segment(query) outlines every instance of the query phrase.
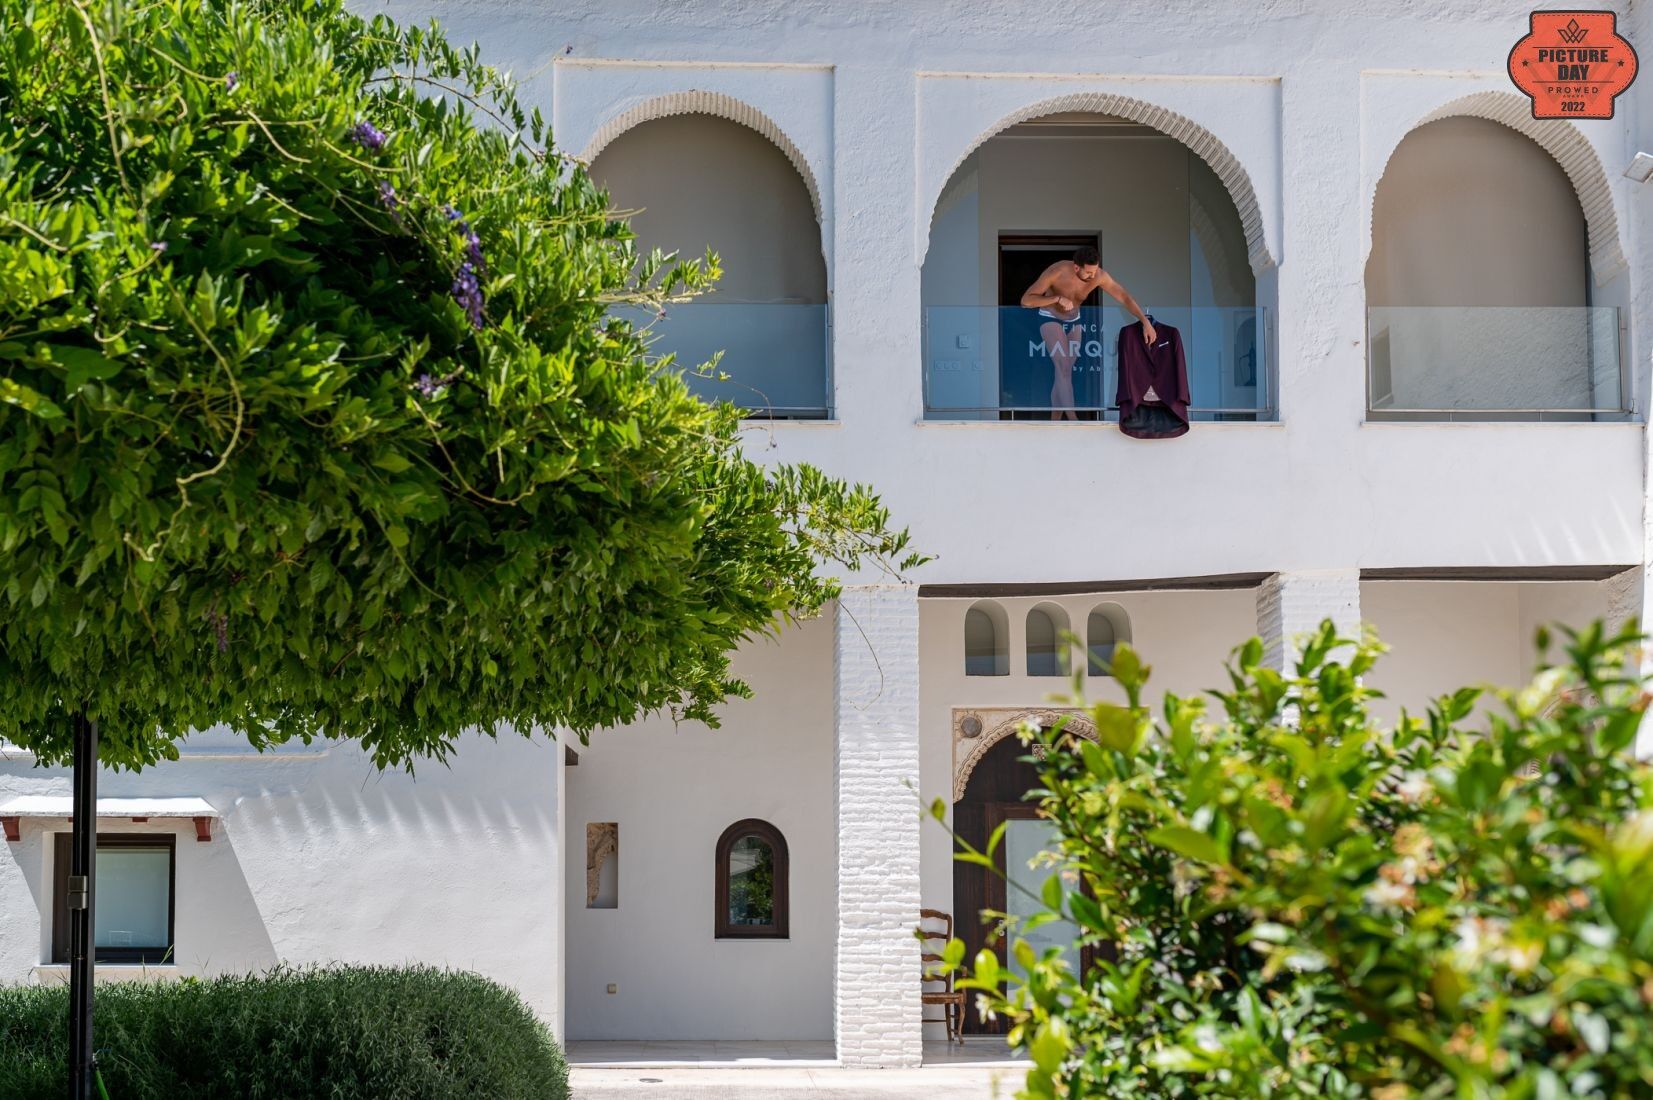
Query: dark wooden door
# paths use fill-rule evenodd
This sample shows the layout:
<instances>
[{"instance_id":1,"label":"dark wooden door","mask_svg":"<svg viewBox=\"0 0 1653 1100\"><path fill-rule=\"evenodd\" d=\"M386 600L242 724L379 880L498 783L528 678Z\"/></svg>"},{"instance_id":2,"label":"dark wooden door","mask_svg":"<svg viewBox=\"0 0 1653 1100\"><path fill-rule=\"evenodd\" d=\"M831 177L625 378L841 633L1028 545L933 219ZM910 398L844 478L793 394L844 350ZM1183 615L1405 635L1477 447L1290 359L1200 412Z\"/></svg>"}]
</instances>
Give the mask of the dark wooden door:
<instances>
[{"instance_id":1,"label":"dark wooden door","mask_svg":"<svg viewBox=\"0 0 1653 1100\"><path fill-rule=\"evenodd\" d=\"M1028 792L1039 787L1038 773L1032 764L1019 759L1029 751L1017 739L1009 736L990 749L974 769L963 796L953 807L953 826L962 839L983 852L994 829L1005 820L1037 818L1037 803L1024 800ZM986 946L994 950L1003 966L1007 965L1007 947L998 921L984 923L981 916L983 910L1006 911L1006 895L1004 851L1002 844L996 856L999 875L973 863L954 862L954 910L956 934L966 943L966 965ZM965 1032L980 1034L1001 1033L1006 1029L1004 1020L983 1021L977 1013L974 993L966 999ZM1080 953L1080 966L1089 968L1095 952L1088 947Z\"/></svg>"}]
</instances>

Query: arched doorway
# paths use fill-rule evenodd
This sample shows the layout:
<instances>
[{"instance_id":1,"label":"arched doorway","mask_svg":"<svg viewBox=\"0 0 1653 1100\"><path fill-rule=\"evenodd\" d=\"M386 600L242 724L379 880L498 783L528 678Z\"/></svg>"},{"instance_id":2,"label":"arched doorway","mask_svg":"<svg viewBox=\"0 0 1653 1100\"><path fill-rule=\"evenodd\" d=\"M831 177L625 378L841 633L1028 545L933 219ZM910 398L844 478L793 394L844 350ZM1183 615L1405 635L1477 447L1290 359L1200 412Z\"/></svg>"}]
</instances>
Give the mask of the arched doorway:
<instances>
[{"instance_id":1,"label":"arched doorway","mask_svg":"<svg viewBox=\"0 0 1653 1100\"><path fill-rule=\"evenodd\" d=\"M1029 867L1029 861L1040 851L1055 848L1054 825L1038 815L1037 803L1024 797L1040 785L1036 767L1024 759L1030 752L1015 736L1005 736L984 753L971 769L961 796L953 804L953 826L961 838L984 852L992 834L1003 823L1004 836L996 852L998 875L977 864L954 861L955 934L965 942L967 965L983 947L993 947L1004 969L1016 970L997 922L983 922L983 910L1026 916L1043 908L1037 900L1044 882L1054 871L1047 867ZM1048 946L1063 946L1070 966L1076 970L1091 965L1093 949L1077 950L1078 929L1071 922L1049 923L1024 936L1039 955ZM983 1021L971 996L966 998L965 1033L987 1034L1003 1032L1004 1020Z\"/></svg>"},{"instance_id":2,"label":"arched doorway","mask_svg":"<svg viewBox=\"0 0 1653 1100\"><path fill-rule=\"evenodd\" d=\"M1071 258L1080 247L1096 248L1102 264L1138 301L1150 303L1155 324L1170 324L1182 333L1195 420L1252 420L1272 418L1272 396L1256 274L1266 256L1255 197L1238 165L1216 139L1195 127L1170 133L1138 118L1140 104L1117 102L1118 114L1097 110L1035 109L984 138L962 158L935 201L921 274L927 419L1110 419L1117 416L1117 336L1135 318L1099 290L1081 302L1064 348L1052 345L1045 314L1020 305L1024 293L1051 264ZM1084 186L1055 182L1084 179Z\"/></svg>"}]
</instances>

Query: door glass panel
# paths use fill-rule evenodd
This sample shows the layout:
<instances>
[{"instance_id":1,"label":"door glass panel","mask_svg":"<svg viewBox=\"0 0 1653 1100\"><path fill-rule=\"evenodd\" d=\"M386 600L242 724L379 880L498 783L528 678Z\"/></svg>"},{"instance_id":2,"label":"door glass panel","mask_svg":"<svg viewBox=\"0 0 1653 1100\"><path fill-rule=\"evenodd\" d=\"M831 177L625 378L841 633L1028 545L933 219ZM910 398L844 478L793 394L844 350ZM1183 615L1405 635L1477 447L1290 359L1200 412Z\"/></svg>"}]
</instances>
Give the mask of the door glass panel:
<instances>
[{"instance_id":1,"label":"door glass panel","mask_svg":"<svg viewBox=\"0 0 1653 1100\"><path fill-rule=\"evenodd\" d=\"M1031 868L1028 863L1041 851L1058 849L1058 836L1055 823L1040 819L1008 819L1003 840L1008 881L1006 888L1006 912L1023 919L1044 908L1038 900L1046 880L1058 871L1044 864ZM1028 933L1018 930L1015 934L1028 941L1037 957L1052 945L1060 948L1071 973L1079 974L1078 940L1079 928L1066 919L1047 923ZM1011 955L1007 960L1008 969L1026 977ZM1007 938L1007 952L1013 937Z\"/></svg>"},{"instance_id":2,"label":"door glass panel","mask_svg":"<svg viewBox=\"0 0 1653 1100\"><path fill-rule=\"evenodd\" d=\"M169 888L171 853L168 848L101 847L96 850L97 893L94 920L94 942L97 947L129 948L142 947L168 947Z\"/></svg>"}]
</instances>

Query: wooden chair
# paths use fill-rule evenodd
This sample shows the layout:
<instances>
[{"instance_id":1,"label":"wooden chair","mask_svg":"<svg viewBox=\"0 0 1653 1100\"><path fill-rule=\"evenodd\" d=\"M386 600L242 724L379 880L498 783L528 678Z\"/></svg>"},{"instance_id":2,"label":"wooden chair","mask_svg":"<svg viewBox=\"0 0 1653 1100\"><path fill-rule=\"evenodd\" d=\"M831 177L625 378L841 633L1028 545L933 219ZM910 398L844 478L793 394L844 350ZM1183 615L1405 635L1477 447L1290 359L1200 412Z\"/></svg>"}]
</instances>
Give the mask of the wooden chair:
<instances>
[{"instance_id":1,"label":"wooden chair","mask_svg":"<svg viewBox=\"0 0 1653 1100\"><path fill-rule=\"evenodd\" d=\"M921 979L922 1005L940 1005L943 1010L942 1018L922 1017L923 1022L943 1022L946 1026L948 1040L962 1043L962 1032L965 998L965 991L954 989L952 973L932 975L928 973L933 964L939 964L943 957L939 952L952 937L953 921L949 912L925 908L920 910L919 935L921 942L921 961L926 975ZM941 946L932 951L932 941L939 941ZM942 986L938 991L927 988L938 984ZM941 926L939 930L935 926L938 922Z\"/></svg>"}]
</instances>

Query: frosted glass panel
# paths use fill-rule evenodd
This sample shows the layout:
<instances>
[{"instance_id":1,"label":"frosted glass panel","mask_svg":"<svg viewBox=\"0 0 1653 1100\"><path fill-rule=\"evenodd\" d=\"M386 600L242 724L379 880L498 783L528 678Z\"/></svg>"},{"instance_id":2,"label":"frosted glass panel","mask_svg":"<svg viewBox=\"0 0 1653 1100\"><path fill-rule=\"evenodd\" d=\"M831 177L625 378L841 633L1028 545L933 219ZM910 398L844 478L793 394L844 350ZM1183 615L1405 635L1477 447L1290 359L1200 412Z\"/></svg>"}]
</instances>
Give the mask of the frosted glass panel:
<instances>
[{"instance_id":1,"label":"frosted glass panel","mask_svg":"<svg viewBox=\"0 0 1653 1100\"><path fill-rule=\"evenodd\" d=\"M1369 408L1379 413L1526 412L1618 412L1626 406L1619 354L1618 310L1613 307L1372 307L1367 311L1370 339Z\"/></svg>"},{"instance_id":2,"label":"frosted glass panel","mask_svg":"<svg viewBox=\"0 0 1653 1100\"><path fill-rule=\"evenodd\" d=\"M924 307L924 388L927 419L1049 419L1056 368L1043 328L1050 321L1031 308L936 304ZM1152 312L1156 324L1175 326L1181 335L1191 399L1190 416L1195 421L1273 419L1264 311L1259 307L1159 307ZM1092 418L1117 419L1119 330L1138 322L1120 306L1083 307L1081 325L1066 334L1076 356L1070 363L1073 409Z\"/></svg>"},{"instance_id":3,"label":"frosted glass panel","mask_svg":"<svg viewBox=\"0 0 1653 1100\"><path fill-rule=\"evenodd\" d=\"M1006 909L1009 914L1023 919L1044 909L1038 901L1046 880L1058 871L1046 864L1030 869L1029 862L1043 850L1058 850L1058 834L1054 823L1044 819L1011 819L1006 824L1003 842L1007 872ZM1051 946L1060 947L1071 972L1079 974L1078 927L1072 921L1060 920L1045 924L1029 933L1018 928L1015 934L1028 941L1037 957ZM1008 965L1014 972L1026 976L1011 956ZM1031 892L1031 898L1018 885Z\"/></svg>"},{"instance_id":4,"label":"frosted glass panel","mask_svg":"<svg viewBox=\"0 0 1653 1100\"><path fill-rule=\"evenodd\" d=\"M171 852L166 847L147 848L98 848L96 856L96 887L94 925L95 947L120 948L169 947L170 939L168 932Z\"/></svg>"},{"instance_id":5,"label":"frosted glass panel","mask_svg":"<svg viewBox=\"0 0 1653 1100\"><path fill-rule=\"evenodd\" d=\"M663 318L637 307L615 307L614 313L649 331L650 351L656 355L674 354L688 388L704 401L727 400L756 414L788 418L822 418L829 414L827 306L822 303L670 303ZM724 353L718 369L727 379L698 374L695 370L720 351Z\"/></svg>"}]
</instances>

